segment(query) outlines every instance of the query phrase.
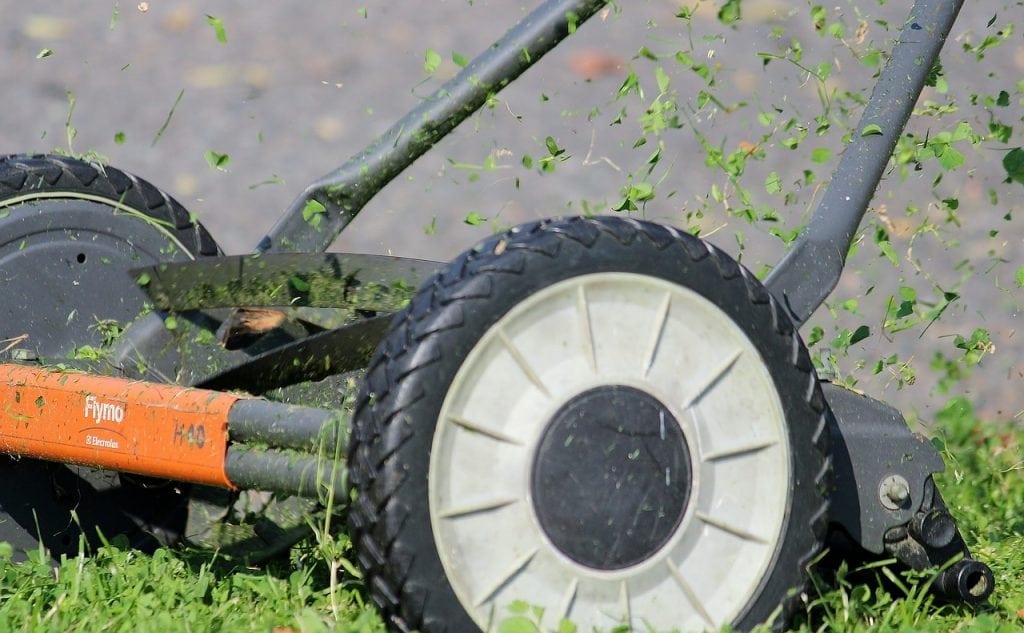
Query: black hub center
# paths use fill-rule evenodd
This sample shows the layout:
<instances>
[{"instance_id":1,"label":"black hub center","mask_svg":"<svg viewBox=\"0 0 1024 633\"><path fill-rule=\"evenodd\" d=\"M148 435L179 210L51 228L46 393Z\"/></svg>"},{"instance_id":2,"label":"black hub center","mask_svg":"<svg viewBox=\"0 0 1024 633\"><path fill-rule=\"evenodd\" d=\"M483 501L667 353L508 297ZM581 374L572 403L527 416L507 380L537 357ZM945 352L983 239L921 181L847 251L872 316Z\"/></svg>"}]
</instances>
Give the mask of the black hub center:
<instances>
[{"instance_id":1,"label":"black hub center","mask_svg":"<svg viewBox=\"0 0 1024 633\"><path fill-rule=\"evenodd\" d=\"M539 444L532 474L532 495L541 526L554 545L567 556L582 565L601 570L623 569L645 560L665 545L682 519L689 499L692 476L688 445L677 421L660 401L637 389L625 386L601 386L578 395L563 406L548 425Z\"/></svg>"}]
</instances>

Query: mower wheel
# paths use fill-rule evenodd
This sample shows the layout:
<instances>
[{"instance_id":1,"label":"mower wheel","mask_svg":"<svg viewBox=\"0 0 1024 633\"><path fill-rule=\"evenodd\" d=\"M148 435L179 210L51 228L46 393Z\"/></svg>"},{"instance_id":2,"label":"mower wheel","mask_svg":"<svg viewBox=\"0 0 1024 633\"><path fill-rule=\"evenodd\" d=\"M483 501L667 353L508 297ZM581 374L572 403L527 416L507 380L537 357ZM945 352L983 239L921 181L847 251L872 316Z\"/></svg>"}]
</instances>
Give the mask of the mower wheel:
<instances>
[{"instance_id":1,"label":"mower wheel","mask_svg":"<svg viewBox=\"0 0 1024 633\"><path fill-rule=\"evenodd\" d=\"M766 621L781 630L799 601L811 560L822 547L828 516L827 488L831 477L825 402L806 350L786 314L753 275L715 247L669 227L617 217L545 221L524 225L479 243L427 282L396 320L371 363L356 406L349 456L350 479L358 494L349 514L351 533L371 593L393 630L426 632L492 630L509 617L534 618L543 630L555 630L565 618L584 630L655 630L748 629Z\"/></svg>"},{"instance_id":2,"label":"mower wheel","mask_svg":"<svg viewBox=\"0 0 1024 633\"><path fill-rule=\"evenodd\" d=\"M21 348L18 359L37 358L44 362L75 362L74 358L100 360L104 344L145 309L147 298L127 271L134 267L216 254L220 251L211 237L178 202L152 185L118 169L60 156L0 156L0 285L4 293L0 308L0 349ZM143 548L178 538L184 526L188 499L181 487L108 472L0 456L0 541L8 541L17 552L36 549L40 542L55 556L78 553L81 534L94 545L103 537L127 536L130 544Z\"/></svg>"}]
</instances>

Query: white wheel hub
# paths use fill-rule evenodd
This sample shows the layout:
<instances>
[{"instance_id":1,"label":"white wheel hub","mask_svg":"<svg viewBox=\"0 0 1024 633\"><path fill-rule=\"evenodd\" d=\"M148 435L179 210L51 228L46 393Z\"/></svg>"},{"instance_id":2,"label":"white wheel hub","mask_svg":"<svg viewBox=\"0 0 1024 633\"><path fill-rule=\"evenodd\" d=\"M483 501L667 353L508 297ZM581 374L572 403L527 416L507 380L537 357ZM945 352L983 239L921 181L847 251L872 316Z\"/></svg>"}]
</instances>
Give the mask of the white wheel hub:
<instances>
[{"instance_id":1,"label":"white wheel hub","mask_svg":"<svg viewBox=\"0 0 1024 633\"><path fill-rule=\"evenodd\" d=\"M786 424L778 393L756 347L723 311L693 290L658 278L626 273L600 273L570 278L538 291L514 307L482 336L459 369L442 405L433 441L428 476L430 518L443 568L461 604L483 630L492 630L510 613L506 607L519 600L543 609L543 625L550 631L565 617L587 631L627 624L638 630L715 630L735 619L755 594L773 564L789 509L791 469ZM674 450L685 451L690 473L666 473L665 482L689 487L685 504L640 559L609 566L579 563L581 557L557 545L538 507L534 484L541 446L554 418L584 394L612 386L640 393L659 406L684 439ZM616 523L614 535L627 533Z\"/></svg>"}]
</instances>

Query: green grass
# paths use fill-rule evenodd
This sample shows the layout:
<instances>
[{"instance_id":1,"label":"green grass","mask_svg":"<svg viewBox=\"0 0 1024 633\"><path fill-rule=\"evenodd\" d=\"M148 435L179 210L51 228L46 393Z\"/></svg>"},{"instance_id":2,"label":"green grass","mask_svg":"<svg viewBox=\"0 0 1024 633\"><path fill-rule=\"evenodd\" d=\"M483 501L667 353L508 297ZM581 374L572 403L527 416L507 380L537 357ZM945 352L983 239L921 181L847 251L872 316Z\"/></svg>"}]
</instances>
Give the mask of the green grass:
<instances>
[{"instance_id":1,"label":"green grass","mask_svg":"<svg viewBox=\"0 0 1024 633\"><path fill-rule=\"evenodd\" d=\"M262 567L235 567L214 553L163 549L150 556L120 546L116 541L90 555L64 559L56 569L37 553L28 563L11 564L9 547L0 547L0 633L11 631L311 631L375 632L385 630L375 611L366 604L362 588L348 560L348 542L344 534L322 535L294 548L286 558ZM806 610L793 625L798 631L1019 631L1024 625L1024 433L1021 429L978 422L967 400L954 399L938 417L938 439L948 465L939 484L975 555L993 567L998 589L989 604L976 608L934 604L926 589L929 574L899 574L878 566L868 572L889 579L886 585L854 583L844 569L829 584L818 578L818 591L805 597ZM506 623L508 632L531 630L522 616Z\"/></svg>"},{"instance_id":2,"label":"green grass","mask_svg":"<svg viewBox=\"0 0 1024 633\"><path fill-rule=\"evenodd\" d=\"M312 632L332 630L365 633L385 631L377 614L364 603L358 582L348 575L332 585L329 578L331 568L318 548L310 546L295 548L289 560L262 568L234 567L211 553L161 549L151 556L121 547L115 542L91 554L62 560L57 569L35 551L29 562L10 564L8 547L0 564L0 631L243 631Z\"/></svg>"}]
</instances>

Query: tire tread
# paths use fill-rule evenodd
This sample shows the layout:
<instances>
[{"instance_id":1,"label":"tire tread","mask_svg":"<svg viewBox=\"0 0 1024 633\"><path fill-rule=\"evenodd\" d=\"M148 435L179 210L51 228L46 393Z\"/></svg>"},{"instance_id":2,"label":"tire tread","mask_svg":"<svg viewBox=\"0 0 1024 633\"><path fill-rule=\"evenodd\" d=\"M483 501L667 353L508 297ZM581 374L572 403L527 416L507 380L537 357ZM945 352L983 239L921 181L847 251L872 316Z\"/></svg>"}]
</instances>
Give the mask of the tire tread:
<instances>
[{"instance_id":1,"label":"tire tread","mask_svg":"<svg viewBox=\"0 0 1024 633\"><path fill-rule=\"evenodd\" d=\"M791 366L805 376L808 383L804 398L807 406L817 414L817 423L807 436L815 451L814 486L817 491L817 506L809 510L807 525L790 527L811 532L813 545L797 556L789 576L807 581L806 569L820 550L828 524L828 491L832 475L825 402L810 360L795 328L780 305L749 272L712 245L673 228L630 219L602 217L536 221L486 239L451 262L434 280L421 287L405 311L396 316L390 333L371 362L356 403L349 454L350 480L359 494L349 513L350 532L367 579L367 588L389 626L398 631L420 630L438 633L461 630L459 626L442 621L429 612L429 587L409 573L412 567L401 541L409 510L395 497L406 481L383 483L378 475L390 467L401 444L411 436L409 429L393 434L387 429L411 424L404 414L410 402L402 383L420 372L431 371L431 363L414 357L418 342L459 324L435 318L439 308L462 304L467 311L474 302L487 301L492 293L491 276L522 274L527 257L549 258L553 266L564 241L571 240L588 249L607 237L625 246L642 239L661 252L669 252L688 266L708 268L703 261L709 257L721 284L741 284L751 309L769 310L765 318L793 353L788 359ZM772 627L780 631L800 607L805 584L790 590ZM396 512L398 520L381 520L387 514Z\"/></svg>"},{"instance_id":2,"label":"tire tread","mask_svg":"<svg viewBox=\"0 0 1024 633\"><path fill-rule=\"evenodd\" d=\"M212 237L200 224L192 219L188 211L175 199L148 182L116 168L65 156L37 154L0 155L0 201L27 194L37 190L64 191L94 196L137 209L157 220L171 224L167 228L188 250L198 256L216 255L221 252Z\"/></svg>"}]
</instances>

